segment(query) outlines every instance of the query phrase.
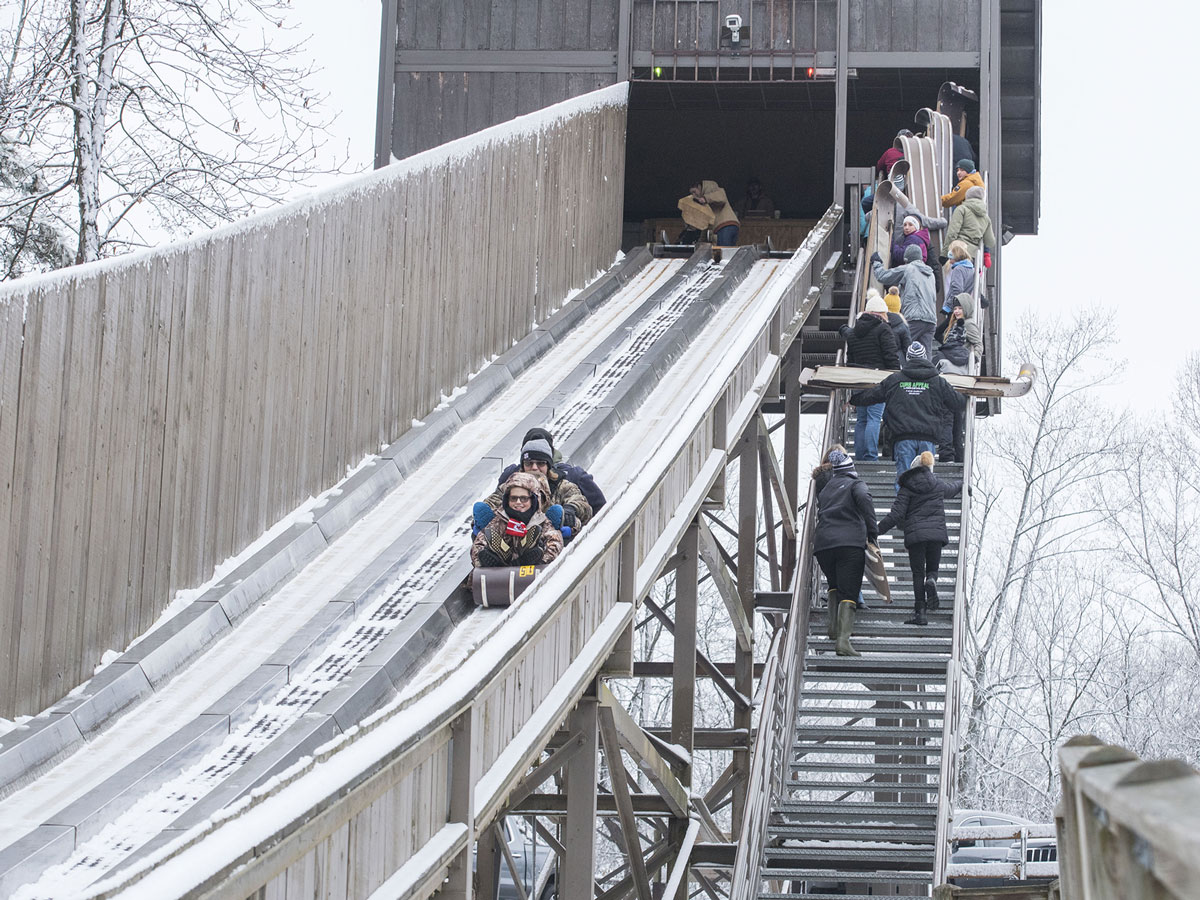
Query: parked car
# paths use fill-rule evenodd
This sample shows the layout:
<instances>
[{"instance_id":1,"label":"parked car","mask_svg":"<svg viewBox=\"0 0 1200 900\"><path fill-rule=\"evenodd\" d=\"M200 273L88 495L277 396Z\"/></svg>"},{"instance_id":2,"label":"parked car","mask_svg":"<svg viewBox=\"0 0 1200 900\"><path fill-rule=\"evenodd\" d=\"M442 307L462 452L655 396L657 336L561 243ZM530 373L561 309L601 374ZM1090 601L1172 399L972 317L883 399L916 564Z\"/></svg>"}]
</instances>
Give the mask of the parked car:
<instances>
[{"instance_id":1,"label":"parked car","mask_svg":"<svg viewBox=\"0 0 1200 900\"><path fill-rule=\"evenodd\" d=\"M998 863L1019 864L1021 843L1010 834L1003 837L991 838L953 838L949 863L957 865ZM995 811L973 810L958 810L952 822L952 835L957 835L960 828L1009 826L1015 833L1018 829L1038 824L1021 817ZM1026 838L1027 862L1057 861L1056 842L1051 838ZM1002 876L974 876L956 875L947 879L951 883L975 887L1000 886L1010 883L1016 874Z\"/></svg>"}]
</instances>

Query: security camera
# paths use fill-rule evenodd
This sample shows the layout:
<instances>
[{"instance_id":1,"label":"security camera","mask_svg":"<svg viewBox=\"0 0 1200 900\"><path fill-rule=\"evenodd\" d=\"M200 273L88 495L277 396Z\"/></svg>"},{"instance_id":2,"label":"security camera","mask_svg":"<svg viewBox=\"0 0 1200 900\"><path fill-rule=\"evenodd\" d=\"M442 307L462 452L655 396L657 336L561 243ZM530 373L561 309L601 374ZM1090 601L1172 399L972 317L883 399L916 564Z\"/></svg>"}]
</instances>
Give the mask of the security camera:
<instances>
[{"instance_id":1,"label":"security camera","mask_svg":"<svg viewBox=\"0 0 1200 900\"><path fill-rule=\"evenodd\" d=\"M725 24L731 31L737 31L742 26L742 20L740 15L735 14L725 15Z\"/></svg>"}]
</instances>

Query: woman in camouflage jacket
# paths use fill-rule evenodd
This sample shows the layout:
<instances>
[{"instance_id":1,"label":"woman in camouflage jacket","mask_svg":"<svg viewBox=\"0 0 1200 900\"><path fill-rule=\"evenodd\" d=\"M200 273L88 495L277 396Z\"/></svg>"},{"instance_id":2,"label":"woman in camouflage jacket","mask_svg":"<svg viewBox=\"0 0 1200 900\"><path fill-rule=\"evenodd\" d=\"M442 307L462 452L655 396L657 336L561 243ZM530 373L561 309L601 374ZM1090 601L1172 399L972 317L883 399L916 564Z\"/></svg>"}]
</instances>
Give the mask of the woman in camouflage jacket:
<instances>
[{"instance_id":1,"label":"woman in camouflage jacket","mask_svg":"<svg viewBox=\"0 0 1200 900\"><path fill-rule=\"evenodd\" d=\"M478 567L498 567L549 563L558 556L563 546L562 534L546 517L545 510L550 506L550 492L544 476L528 473L514 473L500 490L501 506L493 518L475 537L471 553L473 564Z\"/></svg>"}]
</instances>

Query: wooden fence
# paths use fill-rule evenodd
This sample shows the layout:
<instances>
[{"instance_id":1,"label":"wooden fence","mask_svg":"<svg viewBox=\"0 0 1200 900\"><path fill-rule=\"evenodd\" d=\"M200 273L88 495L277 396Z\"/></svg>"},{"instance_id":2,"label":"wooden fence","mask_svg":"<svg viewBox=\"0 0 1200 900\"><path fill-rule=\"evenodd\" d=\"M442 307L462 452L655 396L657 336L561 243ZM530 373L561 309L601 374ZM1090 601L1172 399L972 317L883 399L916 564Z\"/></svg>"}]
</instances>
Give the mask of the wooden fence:
<instances>
[{"instance_id":1,"label":"wooden fence","mask_svg":"<svg viewBox=\"0 0 1200 900\"><path fill-rule=\"evenodd\" d=\"M240 552L304 500L338 482L356 462L399 437L453 389L548 315L565 296L612 262L620 241L627 87L620 84L445 145L307 199L188 242L7 285L0 298L0 717L38 712L89 677L105 649L122 649L156 619L175 592L206 582L218 563Z\"/></svg>"}]
</instances>

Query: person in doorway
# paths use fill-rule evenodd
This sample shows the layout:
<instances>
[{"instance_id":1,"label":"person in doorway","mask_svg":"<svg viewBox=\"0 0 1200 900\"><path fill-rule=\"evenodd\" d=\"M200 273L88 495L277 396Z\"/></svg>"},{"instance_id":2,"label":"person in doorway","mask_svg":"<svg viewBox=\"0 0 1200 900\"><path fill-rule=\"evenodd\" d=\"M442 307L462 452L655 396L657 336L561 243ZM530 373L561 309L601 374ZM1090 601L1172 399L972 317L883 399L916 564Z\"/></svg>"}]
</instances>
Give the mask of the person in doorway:
<instances>
[{"instance_id":1,"label":"person in doorway","mask_svg":"<svg viewBox=\"0 0 1200 900\"><path fill-rule=\"evenodd\" d=\"M913 458L923 451L934 453L937 444L945 435L954 410L965 408L966 402L939 373L926 355L923 345L914 341L907 350L905 366L874 387L851 394L849 401L852 405L861 406L885 402L884 422L894 438L893 456L896 467L898 491L900 474L907 470Z\"/></svg>"},{"instance_id":2,"label":"person in doorway","mask_svg":"<svg viewBox=\"0 0 1200 900\"><path fill-rule=\"evenodd\" d=\"M685 225L677 239L678 244L694 244L701 240L707 232L713 229L715 222L715 214L704 195L702 186L703 182L698 181L693 183L689 189L689 193L680 199L677 204Z\"/></svg>"},{"instance_id":3,"label":"person in doorway","mask_svg":"<svg viewBox=\"0 0 1200 900\"><path fill-rule=\"evenodd\" d=\"M877 541L878 530L872 497L865 483L858 479L852 460L843 452L832 449L828 455L833 474L818 496L818 514L813 543L814 554L827 581L831 615L836 621L836 653L840 656L862 656L850 643L856 608L855 599L860 592L866 563L866 546Z\"/></svg>"},{"instance_id":4,"label":"person in doorway","mask_svg":"<svg viewBox=\"0 0 1200 900\"><path fill-rule=\"evenodd\" d=\"M772 218L775 214L776 208L771 198L763 193L761 184L758 178L752 177L747 183L744 197L739 205L738 214L741 218Z\"/></svg>"},{"instance_id":5,"label":"person in doorway","mask_svg":"<svg viewBox=\"0 0 1200 900\"><path fill-rule=\"evenodd\" d=\"M878 251L871 256L872 274L885 287L898 286L901 300L901 310L907 323L913 340L925 346L927 359L932 356L933 336L937 319L937 304L936 281L931 267L921 259L921 250L911 245L904 250L904 264L894 269L885 269Z\"/></svg>"},{"instance_id":6,"label":"person in doorway","mask_svg":"<svg viewBox=\"0 0 1200 900\"><path fill-rule=\"evenodd\" d=\"M887 306L876 290L869 289L865 311L858 318L853 328L843 324L838 331L847 344L847 364L858 367L896 370L900 368L899 350L888 322ZM878 435L884 408L883 403L859 408L856 415L854 456L857 461L875 461L878 457Z\"/></svg>"},{"instance_id":7,"label":"person in doorway","mask_svg":"<svg viewBox=\"0 0 1200 900\"><path fill-rule=\"evenodd\" d=\"M956 207L966 199L966 191L973 186L984 187L983 178L976 169L974 162L970 159L965 158L959 160L956 164L956 185L954 189L940 198L943 207Z\"/></svg>"},{"instance_id":8,"label":"person in doorway","mask_svg":"<svg viewBox=\"0 0 1200 900\"><path fill-rule=\"evenodd\" d=\"M471 553L472 563L477 567L500 567L549 563L559 555L563 546L562 536L547 513L557 509L549 503L549 488L543 476L529 473L515 473L500 490L500 507L474 538Z\"/></svg>"},{"instance_id":9,"label":"person in doorway","mask_svg":"<svg viewBox=\"0 0 1200 900\"><path fill-rule=\"evenodd\" d=\"M944 500L959 495L963 486L962 480L945 480L933 475L934 458L932 453L925 451L913 459L909 468L899 476L899 489L891 509L877 527L882 534L899 525L903 530L905 546L913 579L915 607L914 615L906 624L922 626L927 625L926 610L938 610L940 603L937 590L937 581L942 551L948 540Z\"/></svg>"}]
</instances>

